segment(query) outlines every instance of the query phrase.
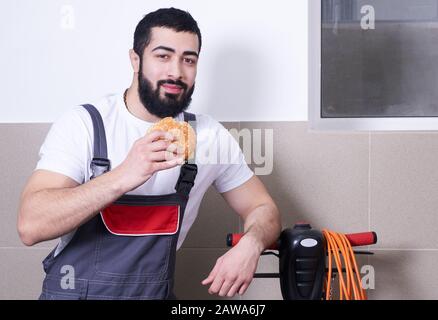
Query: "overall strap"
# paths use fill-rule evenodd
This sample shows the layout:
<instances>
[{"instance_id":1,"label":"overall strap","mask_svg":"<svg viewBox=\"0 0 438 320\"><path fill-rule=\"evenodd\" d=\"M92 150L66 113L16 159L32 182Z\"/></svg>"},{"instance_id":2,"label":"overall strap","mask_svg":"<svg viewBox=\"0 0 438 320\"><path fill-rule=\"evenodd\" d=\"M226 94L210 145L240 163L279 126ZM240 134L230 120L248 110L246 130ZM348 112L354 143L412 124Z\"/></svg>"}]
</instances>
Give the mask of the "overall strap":
<instances>
[{"instance_id":1,"label":"overall strap","mask_svg":"<svg viewBox=\"0 0 438 320\"><path fill-rule=\"evenodd\" d=\"M197 166L195 162L196 154L196 147L195 150L194 157L182 165L179 178L176 184L175 189L178 193L188 196L194 184L197 173ZM196 115L188 112L184 112L184 121L189 122L196 134Z\"/></svg>"},{"instance_id":2,"label":"overall strap","mask_svg":"<svg viewBox=\"0 0 438 320\"><path fill-rule=\"evenodd\" d=\"M189 123L190 125L194 130L196 136L196 115L191 113L185 112L184 113L184 121ZM191 164L195 164L196 154L196 148L195 148L193 156L191 159L188 159L187 163Z\"/></svg>"},{"instance_id":3,"label":"overall strap","mask_svg":"<svg viewBox=\"0 0 438 320\"><path fill-rule=\"evenodd\" d=\"M83 106L89 113L91 117L93 125L94 139L93 146L94 144L93 157L90 166L92 173L91 179L101 175L110 170L111 166L107 154L107 149L106 136L103 121L101 116L99 112L93 105L89 104L85 104L81 106Z\"/></svg>"},{"instance_id":4,"label":"overall strap","mask_svg":"<svg viewBox=\"0 0 438 320\"><path fill-rule=\"evenodd\" d=\"M196 134L196 115L191 113L185 112L184 113L184 120L185 122L189 122L190 124L193 128Z\"/></svg>"}]
</instances>

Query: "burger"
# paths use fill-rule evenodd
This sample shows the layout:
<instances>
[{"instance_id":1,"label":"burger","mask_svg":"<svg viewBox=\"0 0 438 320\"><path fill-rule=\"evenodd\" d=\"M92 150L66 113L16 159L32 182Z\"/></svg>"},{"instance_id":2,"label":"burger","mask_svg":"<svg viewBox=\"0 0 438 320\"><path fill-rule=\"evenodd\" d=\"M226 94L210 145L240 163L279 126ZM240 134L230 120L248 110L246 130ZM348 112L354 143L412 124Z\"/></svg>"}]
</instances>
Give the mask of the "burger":
<instances>
[{"instance_id":1,"label":"burger","mask_svg":"<svg viewBox=\"0 0 438 320\"><path fill-rule=\"evenodd\" d=\"M194 130L188 122L182 121L177 121L171 117L166 117L161 120L148 129L147 133L150 133L154 131L163 131L171 133L174 138L173 143L177 146L178 150L182 150L179 152L184 155L184 159L187 160L191 159L194 157L196 145L196 135ZM161 139L165 140L165 138L161 138Z\"/></svg>"}]
</instances>

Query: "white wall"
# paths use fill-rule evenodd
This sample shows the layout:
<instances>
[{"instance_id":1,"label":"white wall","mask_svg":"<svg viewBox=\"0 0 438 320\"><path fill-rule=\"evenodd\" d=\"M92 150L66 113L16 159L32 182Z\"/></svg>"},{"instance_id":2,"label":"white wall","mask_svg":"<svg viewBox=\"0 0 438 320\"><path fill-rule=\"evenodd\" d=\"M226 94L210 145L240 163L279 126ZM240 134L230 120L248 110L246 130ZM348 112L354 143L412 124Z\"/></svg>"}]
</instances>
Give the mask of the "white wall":
<instances>
[{"instance_id":1,"label":"white wall","mask_svg":"<svg viewBox=\"0 0 438 320\"><path fill-rule=\"evenodd\" d=\"M71 106L92 101L108 93L121 92L130 84L132 72L128 57L136 24L145 14L158 8L172 6L189 11L199 23L203 37L203 46L198 72L197 85L190 110L199 113L208 113L220 121L296 121L307 120L307 0L276 0L272 1L254 0L221 0L211 1L189 0L172 1L168 0L95 0L91 1L79 0L8 0L3 2L0 14L0 85L3 104L0 108L0 122L51 122Z\"/></svg>"}]
</instances>

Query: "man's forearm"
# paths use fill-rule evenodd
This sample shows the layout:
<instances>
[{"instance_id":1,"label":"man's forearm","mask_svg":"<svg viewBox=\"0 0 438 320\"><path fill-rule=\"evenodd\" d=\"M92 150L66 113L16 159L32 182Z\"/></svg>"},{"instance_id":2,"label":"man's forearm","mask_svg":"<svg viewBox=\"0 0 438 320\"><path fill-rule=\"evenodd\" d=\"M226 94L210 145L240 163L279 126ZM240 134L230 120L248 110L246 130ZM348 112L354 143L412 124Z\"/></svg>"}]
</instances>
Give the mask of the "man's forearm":
<instances>
[{"instance_id":1,"label":"man's forearm","mask_svg":"<svg viewBox=\"0 0 438 320\"><path fill-rule=\"evenodd\" d=\"M119 182L121 180L116 170L113 170L86 183L73 188L49 189L41 190L33 193L27 196L20 209L20 219L23 220L21 229L27 245L32 245L39 242L53 239L72 231L93 217L103 208L117 199L125 192Z\"/></svg>"},{"instance_id":2,"label":"man's forearm","mask_svg":"<svg viewBox=\"0 0 438 320\"><path fill-rule=\"evenodd\" d=\"M244 238L253 241L258 248L260 253L276 241L280 235L281 229L281 221L278 209L274 204L265 204L257 207L246 217L244 224Z\"/></svg>"}]
</instances>

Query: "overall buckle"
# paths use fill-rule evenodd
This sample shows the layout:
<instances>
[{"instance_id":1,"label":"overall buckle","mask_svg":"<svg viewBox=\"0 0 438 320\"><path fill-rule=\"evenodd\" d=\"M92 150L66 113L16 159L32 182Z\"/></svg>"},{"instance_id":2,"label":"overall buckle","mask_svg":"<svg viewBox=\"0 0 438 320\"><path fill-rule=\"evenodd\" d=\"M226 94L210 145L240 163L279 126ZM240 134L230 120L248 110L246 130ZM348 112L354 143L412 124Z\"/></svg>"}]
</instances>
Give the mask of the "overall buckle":
<instances>
[{"instance_id":1,"label":"overall buckle","mask_svg":"<svg viewBox=\"0 0 438 320\"><path fill-rule=\"evenodd\" d=\"M109 171L111 168L110 160L102 158L93 158L90 165L91 170L92 174L91 179L95 178Z\"/></svg>"},{"instance_id":2,"label":"overall buckle","mask_svg":"<svg viewBox=\"0 0 438 320\"><path fill-rule=\"evenodd\" d=\"M187 195L189 194L192 187L194 186L194 182L197 174L197 165L195 164L191 164L186 162L186 163L182 165L179 177L175 187L176 192L182 192Z\"/></svg>"}]
</instances>

